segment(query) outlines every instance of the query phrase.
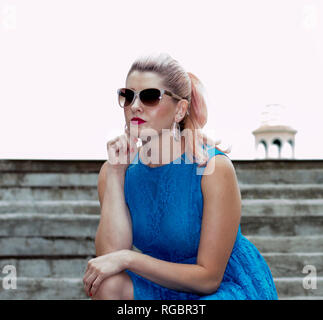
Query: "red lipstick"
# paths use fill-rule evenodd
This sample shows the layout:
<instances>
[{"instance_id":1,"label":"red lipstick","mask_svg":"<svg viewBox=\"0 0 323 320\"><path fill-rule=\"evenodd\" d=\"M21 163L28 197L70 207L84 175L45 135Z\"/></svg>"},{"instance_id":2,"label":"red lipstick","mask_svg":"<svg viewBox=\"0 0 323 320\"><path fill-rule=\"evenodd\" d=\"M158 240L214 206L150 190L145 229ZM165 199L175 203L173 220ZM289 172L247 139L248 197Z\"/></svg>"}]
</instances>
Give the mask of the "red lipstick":
<instances>
[{"instance_id":1,"label":"red lipstick","mask_svg":"<svg viewBox=\"0 0 323 320\"><path fill-rule=\"evenodd\" d=\"M146 122L146 121L138 117L135 117L131 119L131 122L137 124L135 123L141 124Z\"/></svg>"}]
</instances>

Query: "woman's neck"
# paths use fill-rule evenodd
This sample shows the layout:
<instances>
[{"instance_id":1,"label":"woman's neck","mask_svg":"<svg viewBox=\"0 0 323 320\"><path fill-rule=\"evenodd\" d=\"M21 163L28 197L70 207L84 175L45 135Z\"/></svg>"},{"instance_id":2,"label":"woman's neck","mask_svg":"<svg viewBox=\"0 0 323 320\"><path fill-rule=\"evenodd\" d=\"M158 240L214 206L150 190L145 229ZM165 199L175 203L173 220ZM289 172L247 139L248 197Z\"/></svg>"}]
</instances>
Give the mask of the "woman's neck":
<instances>
[{"instance_id":1,"label":"woman's neck","mask_svg":"<svg viewBox=\"0 0 323 320\"><path fill-rule=\"evenodd\" d=\"M149 141L147 139L146 141L142 140L142 145L139 149L140 159L147 165L151 167L156 167L168 164L179 158L185 151L184 137L181 137L181 141L176 142L171 135L166 135L162 140L160 135L156 136Z\"/></svg>"}]
</instances>

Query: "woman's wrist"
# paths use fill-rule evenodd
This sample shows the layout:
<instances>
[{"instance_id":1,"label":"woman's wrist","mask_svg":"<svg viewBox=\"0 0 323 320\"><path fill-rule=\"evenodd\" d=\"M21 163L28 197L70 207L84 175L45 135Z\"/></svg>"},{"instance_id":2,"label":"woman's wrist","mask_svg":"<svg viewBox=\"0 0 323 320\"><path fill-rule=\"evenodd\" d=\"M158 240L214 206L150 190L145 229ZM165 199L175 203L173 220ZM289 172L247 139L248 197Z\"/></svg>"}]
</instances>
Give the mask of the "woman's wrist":
<instances>
[{"instance_id":1,"label":"woman's wrist","mask_svg":"<svg viewBox=\"0 0 323 320\"><path fill-rule=\"evenodd\" d=\"M125 171L120 171L112 169L108 169L107 172L107 182L105 191L107 192L111 192L111 190L119 189L120 186L122 190L123 190L125 179Z\"/></svg>"},{"instance_id":2,"label":"woman's wrist","mask_svg":"<svg viewBox=\"0 0 323 320\"><path fill-rule=\"evenodd\" d=\"M120 178L124 178L126 170L126 168L119 168L114 165L109 164L107 167L107 174L108 172L109 176L112 176Z\"/></svg>"},{"instance_id":3,"label":"woman's wrist","mask_svg":"<svg viewBox=\"0 0 323 320\"><path fill-rule=\"evenodd\" d=\"M123 270L124 269L129 269L133 262L134 257L134 253L136 253L132 250L126 249L122 249L121 251L122 259L121 257L122 263Z\"/></svg>"}]
</instances>

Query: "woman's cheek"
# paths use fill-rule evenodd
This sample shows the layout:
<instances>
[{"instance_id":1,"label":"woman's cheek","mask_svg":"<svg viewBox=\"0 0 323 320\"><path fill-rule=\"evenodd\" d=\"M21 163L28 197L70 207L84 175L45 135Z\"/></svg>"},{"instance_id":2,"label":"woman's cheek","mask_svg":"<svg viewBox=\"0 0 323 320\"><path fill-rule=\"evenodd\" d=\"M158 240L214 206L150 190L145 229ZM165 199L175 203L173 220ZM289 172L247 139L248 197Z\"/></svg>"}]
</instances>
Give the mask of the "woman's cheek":
<instances>
[{"instance_id":1,"label":"woman's cheek","mask_svg":"<svg viewBox=\"0 0 323 320\"><path fill-rule=\"evenodd\" d=\"M153 119L154 127L159 129L167 127L169 122L171 121L170 117L171 111L169 107L160 105L160 107L155 110L151 111L153 112L151 115L151 119Z\"/></svg>"}]
</instances>

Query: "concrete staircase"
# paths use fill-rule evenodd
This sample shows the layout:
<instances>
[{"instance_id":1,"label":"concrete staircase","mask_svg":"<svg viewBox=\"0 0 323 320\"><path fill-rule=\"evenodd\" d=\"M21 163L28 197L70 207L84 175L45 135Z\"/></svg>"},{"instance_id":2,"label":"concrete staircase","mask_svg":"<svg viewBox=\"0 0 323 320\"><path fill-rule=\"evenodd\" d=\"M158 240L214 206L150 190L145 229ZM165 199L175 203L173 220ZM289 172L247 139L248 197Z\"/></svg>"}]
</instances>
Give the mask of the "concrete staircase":
<instances>
[{"instance_id":1,"label":"concrete staircase","mask_svg":"<svg viewBox=\"0 0 323 320\"><path fill-rule=\"evenodd\" d=\"M99 220L100 210L97 193L97 177L102 161L6 160L0 160L0 299L88 299L84 293L82 280L87 262L95 254L94 239ZM246 161L233 161L239 181L243 202L241 226L242 233L259 249L269 265L275 280L280 299L323 299L323 160L264 160ZM2 284L6 275L3 270L5 265L15 265L17 273L17 289L3 289ZM305 289L302 281L309 274L301 272L306 265L314 266L316 270L317 289Z\"/></svg>"}]
</instances>

